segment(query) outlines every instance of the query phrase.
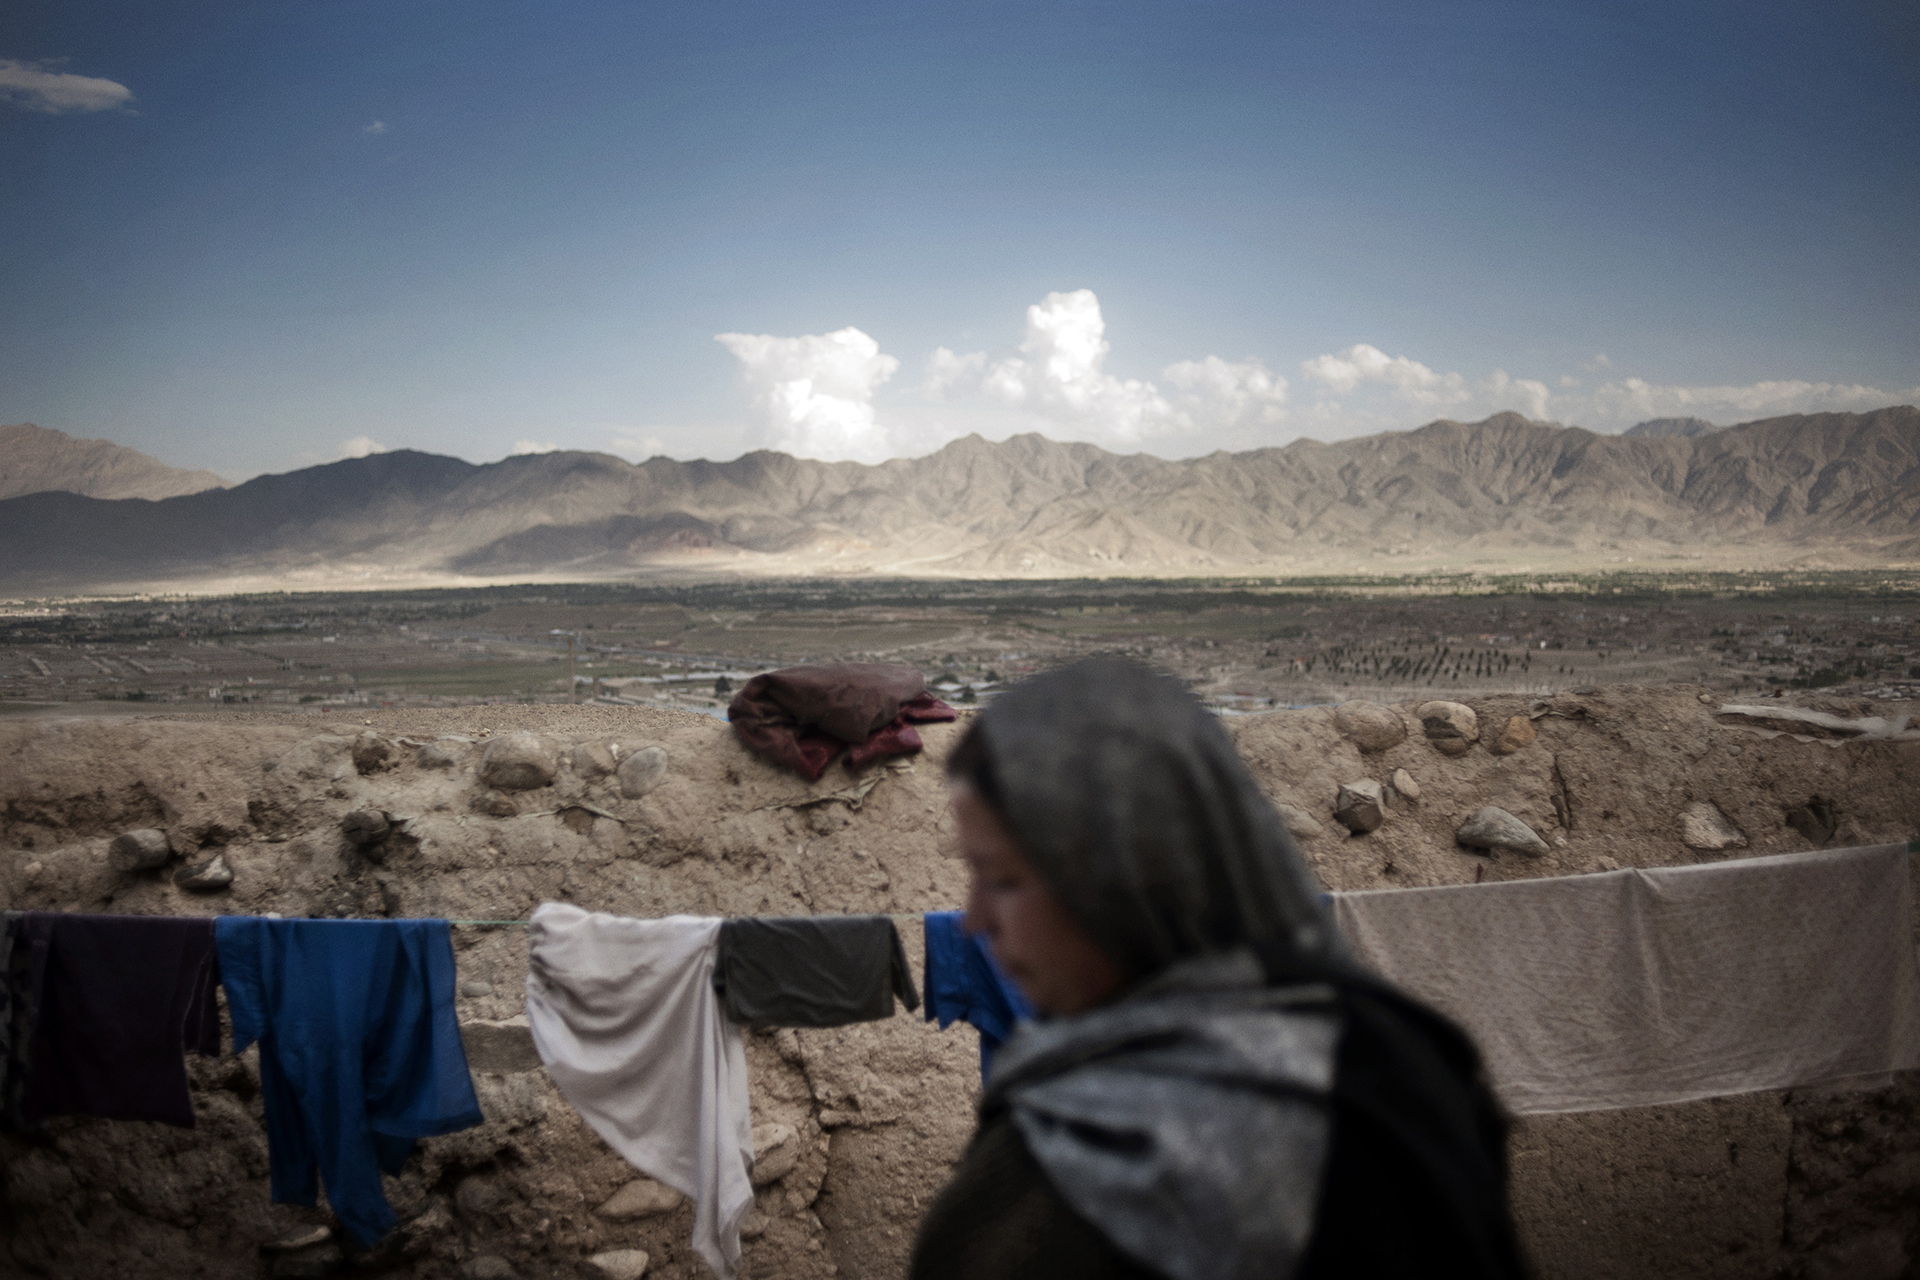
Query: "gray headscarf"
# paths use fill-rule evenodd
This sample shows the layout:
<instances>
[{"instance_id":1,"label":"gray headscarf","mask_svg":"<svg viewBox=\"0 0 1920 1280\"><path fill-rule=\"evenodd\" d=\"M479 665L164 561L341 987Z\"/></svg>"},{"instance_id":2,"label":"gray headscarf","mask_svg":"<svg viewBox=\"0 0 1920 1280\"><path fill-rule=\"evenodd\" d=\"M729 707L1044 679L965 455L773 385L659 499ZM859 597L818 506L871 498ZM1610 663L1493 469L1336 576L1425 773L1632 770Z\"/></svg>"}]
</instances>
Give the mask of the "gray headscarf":
<instances>
[{"instance_id":1,"label":"gray headscarf","mask_svg":"<svg viewBox=\"0 0 1920 1280\"><path fill-rule=\"evenodd\" d=\"M1348 968L1312 877L1215 718L1176 682L1129 661L1096 658L1022 682L984 710L948 766L995 809L1054 893L1134 983L1118 1000L1089 1012L1025 1025L1000 1052L981 1108L987 1117L1008 1110L1030 1151L1064 1199L1124 1252L1175 1280L1284 1279L1294 1272L1311 1236L1330 1133L1330 1095L1342 1019L1329 978Z\"/></svg>"},{"instance_id":2,"label":"gray headscarf","mask_svg":"<svg viewBox=\"0 0 1920 1280\"><path fill-rule=\"evenodd\" d=\"M1133 661L1100 657L1022 681L983 710L949 767L976 788L1006 824L1060 900L1132 979L1145 978L1184 957L1245 947L1257 956L1271 979L1317 975L1345 960L1315 882L1272 806L1263 796L1221 726L1178 682Z\"/></svg>"}]
</instances>

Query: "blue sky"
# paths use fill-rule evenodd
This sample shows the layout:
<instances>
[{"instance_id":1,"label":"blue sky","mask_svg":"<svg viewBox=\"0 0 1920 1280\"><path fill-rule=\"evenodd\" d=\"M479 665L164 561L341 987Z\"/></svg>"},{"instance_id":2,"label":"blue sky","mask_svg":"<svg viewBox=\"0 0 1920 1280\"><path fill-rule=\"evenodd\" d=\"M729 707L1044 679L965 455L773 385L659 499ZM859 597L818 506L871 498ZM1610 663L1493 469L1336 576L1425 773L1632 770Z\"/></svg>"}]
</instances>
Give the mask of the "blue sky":
<instances>
[{"instance_id":1,"label":"blue sky","mask_svg":"<svg viewBox=\"0 0 1920 1280\"><path fill-rule=\"evenodd\" d=\"M958 434L1027 430L1168 456L1344 436L1508 409L1607 431L1672 413L1731 420L1920 399L1920 20L1896 4L766 4L301 2L136 4L15 0L0 36L0 423L31 421L239 477L384 446L484 458L544 446L725 458L756 446L863 459L927 451Z\"/></svg>"}]
</instances>

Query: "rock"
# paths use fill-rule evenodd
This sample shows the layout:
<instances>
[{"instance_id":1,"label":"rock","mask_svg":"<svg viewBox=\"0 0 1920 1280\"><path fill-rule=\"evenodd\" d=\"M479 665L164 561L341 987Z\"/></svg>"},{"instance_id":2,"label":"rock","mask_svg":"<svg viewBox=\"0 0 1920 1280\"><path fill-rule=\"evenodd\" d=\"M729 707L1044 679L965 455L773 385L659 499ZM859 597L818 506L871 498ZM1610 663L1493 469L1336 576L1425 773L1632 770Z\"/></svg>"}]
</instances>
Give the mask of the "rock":
<instances>
[{"instance_id":1,"label":"rock","mask_svg":"<svg viewBox=\"0 0 1920 1280\"><path fill-rule=\"evenodd\" d=\"M392 753L392 745L376 733L360 733L354 740L351 751L352 758L356 771L362 774L372 773L390 766Z\"/></svg>"},{"instance_id":2,"label":"rock","mask_svg":"<svg viewBox=\"0 0 1920 1280\"><path fill-rule=\"evenodd\" d=\"M470 1071L498 1073L504 1075L540 1069L542 1063L532 1039L528 1018L522 1014L502 1021L473 1020L460 1023L460 1032Z\"/></svg>"},{"instance_id":3,"label":"rock","mask_svg":"<svg viewBox=\"0 0 1920 1280\"><path fill-rule=\"evenodd\" d=\"M492 983L482 980L471 979L462 981L459 985L459 994L466 997L479 997L491 995L494 989Z\"/></svg>"},{"instance_id":4,"label":"rock","mask_svg":"<svg viewBox=\"0 0 1920 1280\"><path fill-rule=\"evenodd\" d=\"M1549 852L1549 847L1543 839L1522 821L1506 810L1495 806L1487 806L1478 810L1460 826L1456 833L1458 842L1469 847L1511 851L1539 857Z\"/></svg>"},{"instance_id":5,"label":"rock","mask_svg":"<svg viewBox=\"0 0 1920 1280\"><path fill-rule=\"evenodd\" d=\"M158 829L148 828L123 832L110 843L108 850L108 861L116 871L127 872L152 869L165 864L171 858L172 853L166 833Z\"/></svg>"},{"instance_id":6,"label":"rock","mask_svg":"<svg viewBox=\"0 0 1920 1280\"><path fill-rule=\"evenodd\" d=\"M599 743L586 743L573 748L570 758L571 767L576 774L589 779L603 777L616 771L617 764L611 751L607 745Z\"/></svg>"},{"instance_id":7,"label":"rock","mask_svg":"<svg viewBox=\"0 0 1920 1280\"><path fill-rule=\"evenodd\" d=\"M496 1255L481 1255L470 1259L462 1266L461 1273L467 1280L517 1280L517 1273L507 1260Z\"/></svg>"},{"instance_id":8,"label":"rock","mask_svg":"<svg viewBox=\"0 0 1920 1280\"><path fill-rule=\"evenodd\" d=\"M618 769L618 777L621 793L625 798L636 799L644 796L661 784L667 772L668 757L664 747L648 746L635 751L620 762Z\"/></svg>"},{"instance_id":9,"label":"rock","mask_svg":"<svg viewBox=\"0 0 1920 1280\"><path fill-rule=\"evenodd\" d=\"M1421 705L1417 710L1426 738L1437 749L1448 755L1463 755L1479 737L1477 714L1467 705L1449 701L1430 701Z\"/></svg>"},{"instance_id":10,"label":"rock","mask_svg":"<svg viewBox=\"0 0 1920 1280\"><path fill-rule=\"evenodd\" d=\"M455 1188L454 1201L456 1207L462 1214L474 1216L483 1214L502 1202L505 1197L503 1192L492 1177L480 1174L472 1174L460 1179Z\"/></svg>"},{"instance_id":11,"label":"rock","mask_svg":"<svg viewBox=\"0 0 1920 1280\"><path fill-rule=\"evenodd\" d=\"M755 1239L764 1234L771 1220L757 1209L750 1209L740 1225L740 1234L743 1239Z\"/></svg>"},{"instance_id":12,"label":"rock","mask_svg":"<svg viewBox=\"0 0 1920 1280\"><path fill-rule=\"evenodd\" d=\"M1681 813L1681 839L1688 847L1696 850L1711 851L1748 847L1749 841L1743 832L1711 801L1695 801L1685 806Z\"/></svg>"},{"instance_id":13,"label":"rock","mask_svg":"<svg viewBox=\"0 0 1920 1280\"><path fill-rule=\"evenodd\" d=\"M416 762L421 768L443 769L456 767L462 762L471 743L464 738L452 737L443 737L421 746L416 753Z\"/></svg>"},{"instance_id":14,"label":"rock","mask_svg":"<svg viewBox=\"0 0 1920 1280\"><path fill-rule=\"evenodd\" d=\"M192 892L208 893L226 889L232 884L234 876L223 855L216 855L211 859L196 865L185 867L174 874L173 881L175 885Z\"/></svg>"},{"instance_id":15,"label":"rock","mask_svg":"<svg viewBox=\"0 0 1920 1280\"><path fill-rule=\"evenodd\" d=\"M592 1255L586 1261L609 1280L639 1280L645 1274L649 1261L649 1256L646 1252L635 1249L620 1249Z\"/></svg>"},{"instance_id":16,"label":"rock","mask_svg":"<svg viewBox=\"0 0 1920 1280\"><path fill-rule=\"evenodd\" d=\"M1421 796L1421 790L1419 784L1406 768L1398 768L1393 773L1390 780L1393 790L1400 796L1409 801L1418 802Z\"/></svg>"},{"instance_id":17,"label":"rock","mask_svg":"<svg viewBox=\"0 0 1920 1280\"><path fill-rule=\"evenodd\" d=\"M1363 752L1379 752L1397 745L1407 737L1407 728L1399 714L1382 704L1363 700L1344 702L1334 709L1337 728Z\"/></svg>"},{"instance_id":18,"label":"rock","mask_svg":"<svg viewBox=\"0 0 1920 1280\"><path fill-rule=\"evenodd\" d=\"M341 820L341 830L349 841L358 846L367 846L378 842L388 834L390 825L387 814L378 809L366 808L350 812Z\"/></svg>"},{"instance_id":19,"label":"rock","mask_svg":"<svg viewBox=\"0 0 1920 1280\"><path fill-rule=\"evenodd\" d=\"M1378 828L1385 820L1385 797L1380 783L1369 778L1340 786L1333 816L1356 835L1370 832Z\"/></svg>"},{"instance_id":20,"label":"rock","mask_svg":"<svg viewBox=\"0 0 1920 1280\"><path fill-rule=\"evenodd\" d=\"M504 791L531 790L549 785L557 774L558 765L555 753L539 735L528 732L516 732L491 741L484 751L481 769L482 780L488 786Z\"/></svg>"},{"instance_id":21,"label":"rock","mask_svg":"<svg viewBox=\"0 0 1920 1280\"><path fill-rule=\"evenodd\" d=\"M1276 804L1275 808L1288 832L1298 839L1312 838L1324 834L1324 827L1302 809L1288 804Z\"/></svg>"},{"instance_id":22,"label":"rock","mask_svg":"<svg viewBox=\"0 0 1920 1280\"><path fill-rule=\"evenodd\" d=\"M517 816L520 810L516 801L502 793L497 791L489 791L475 801L475 808L481 812L497 817L510 817Z\"/></svg>"},{"instance_id":23,"label":"rock","mask_svg":"<svg viewBox=\"0 0 1920 1280\"><path fill-rule=\"evenodd\" d=\"M642 1178L623 1185L594 1211L596 1216L615 1221L625 1221L667 1213L680 1206L685 1198L676 1190L649 1178Z\"/></svg>"},{"instance_id":24,"label":"rock","mask_svg":"<svg viewBox=\"0 0 1920 1280\"><path fill-rule=\"evenodd\" d=\"M753 1127L752 1135L755 1157L751 1172L752 1186L761 1187L781 1179L796 1166L800 1153L800 1145L796 1139L796 1132L791 1126L777 1123L768 1123Z\"/></svg>"},{"instance_id":25,"label":"rock","mask_svg":"<svg viewBox=\"0 0 1920 1280\"><path fill-rule=\"evenodd\" d=\"M1491 745L1490 749L1496 754L1504 755L1516 752L1533 743L1538 735L1531 719L1522 715L1515 715L1508 719L1499 736Z\"/></svg>"},{"instance_id":26,"label":"rock","mask_svg":"<svg viewBox=\"0 0 1920 1280\"><path fill-rule=\"evenodd\" d=\"M260 1245L261 1252L274 1253L289 1252L308 1248L324 1243L332 1238L332 1229L324 1224L298 1231L286 1237Z\"/></svg>"}]
</instances>

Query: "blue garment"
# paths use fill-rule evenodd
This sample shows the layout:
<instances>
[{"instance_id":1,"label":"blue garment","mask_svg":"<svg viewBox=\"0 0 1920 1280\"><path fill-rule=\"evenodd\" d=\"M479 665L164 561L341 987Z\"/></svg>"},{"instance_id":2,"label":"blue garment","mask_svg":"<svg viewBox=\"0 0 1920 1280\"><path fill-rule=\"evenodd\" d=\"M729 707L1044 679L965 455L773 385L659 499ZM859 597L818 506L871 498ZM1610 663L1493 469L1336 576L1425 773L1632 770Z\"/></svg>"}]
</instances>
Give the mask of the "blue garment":
<instances>
[{"instance_id":1,"label":"blue garment","mask_svg":"<svg viewBox=\"0 0 1920 1280\"><path fill-rule=\"evenodd\" d=\"M924 917L926 962L925 969L925 1016L945 1029L956 1020L965 1020L979 1030L982 1079L986 1079L996 1052L1018 1022L1033 1018L1033 1009L1016 985L1004 975L992 959L983 941L961 929L961 911L927 913Z\"/></svg>"},{"instance_id":2,"label":"blue garment","mask_svg":"<svg viewBox=\"0 0 1920 1280\"><path fill-rule=\"evenodd\" d=\"M344 1227L363 1246L371 1246L398 1221L382 1191L378 1172L398 1173L417 1138L454 1132L482 1122L454 1012L455 964L446 920L288 920L222 916L216 920L216 948L233 1024L235 1053L258 1040L274 1202L312 1206L322 1178L329 1203Z\"/></svg>"}]
</instances>

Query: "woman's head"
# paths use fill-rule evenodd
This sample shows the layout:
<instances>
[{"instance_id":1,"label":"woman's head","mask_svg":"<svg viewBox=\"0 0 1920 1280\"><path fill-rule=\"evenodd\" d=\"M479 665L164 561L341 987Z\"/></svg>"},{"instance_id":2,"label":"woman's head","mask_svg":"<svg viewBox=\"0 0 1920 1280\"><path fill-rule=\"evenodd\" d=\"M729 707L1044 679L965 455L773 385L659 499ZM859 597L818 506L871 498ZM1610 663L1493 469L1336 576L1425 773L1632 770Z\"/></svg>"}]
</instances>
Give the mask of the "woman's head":
<instances>
[{"instance_id":1,"label":"woman's head","mask_svg":"<svg viewBox=\"0 0 1920 1280\"><path fill-rule=\"evenodd\" d=\"M976 878L968 918L1045 1012L1075 1012L1073 995L1098 989L1099 964L1072 940L1089 941L1112 975L1111 987L1091 1004L1187 955L1251 948L1275 979L1321 968L1333 947L1315 885L1271 806L1259 792L1218 722L1178 683L1131 661L1096 658L1023 681L980 713L948 763L964 851ZM1078 973L1063 995L1045 989Z\"/></svg>"}]
</instances>

